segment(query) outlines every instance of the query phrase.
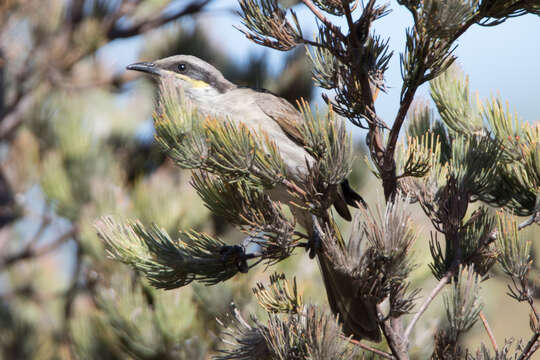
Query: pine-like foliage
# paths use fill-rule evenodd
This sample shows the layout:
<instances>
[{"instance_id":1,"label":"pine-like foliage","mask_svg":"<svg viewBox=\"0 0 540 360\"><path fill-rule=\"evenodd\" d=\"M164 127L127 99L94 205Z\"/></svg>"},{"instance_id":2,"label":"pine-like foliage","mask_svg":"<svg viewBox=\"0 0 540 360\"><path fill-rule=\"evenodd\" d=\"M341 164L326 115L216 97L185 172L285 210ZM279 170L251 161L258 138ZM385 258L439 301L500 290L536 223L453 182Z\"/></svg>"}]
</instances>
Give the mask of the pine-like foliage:
<instances>
[{"instance_id":1,"label":"pine-like foliage","mask_svg":"<svg viewBox=\"0 0 540 360\"><path fill-rule=\"evenodd\" d=\"M203 21L187 24L178 19L190 17L210 8L212 1L200 0L168 2L148 0L127 1L119 0L1 0L0 5L0 137L2 144L2 166L0 170L0 279L0 359L205 359L215 353L217 337L222 330L214 320L224 312L232 299L243 305L251 303L250 276L235 282L235 287L205 288L196 284L179 291L158 291L138 272L108 258L104 242L97 236L94 224L104 214L111 214L117 219L137 218L141 236L153 236L161 231L176 235L179 228L196 229L181 235L186 244L198 237L207 239L184 257L198 256L200 263L213 246L224 246L220 239L235 240L222 218L213 216L198 199L190 184L190 173L178 171L164 155L145 124L152 114L155 87L119 67L121 61L128 61L123 49L138 47L141 61L184 52L212 59L237 83L252 83L257 79L262 86L291 99L310 96L309 69L301 51L287 55L287 80L281 80L267 74L265 58L251 56L248 67L234 63L229 56L210 45ZM165 236L159 246L168 247L170 261L185 250ZM177 272L155 273L153 284L180 281ZM164 263L138 252L141 268L152 269ZM199 273L197 280L215 282L214 270L222 266L221 254L213 270L204 265L208 276ZM239 271L235 263L231 276ZM182 279L188 282L194 279L189 275ZM289 80L297 85L291 90Z\"/></svg>"},{"instance_id":2,"label":"pine-like foliage","mask_svg":"<svg viewBox=\"0 0 540 360\"><path fill-rule=\"evenodd\" d=\"M286 52L302 44L312 63L312 73L316 86L336 92L334 99L322 95L328 106L328 113L312 112L305 101L299 104L304 120L302 134L306 150L317 160L304 181L296 184L287 173L278 146L263 133L254 134L240 123L225 119L202 118L177 89L163 81L154 120L157 141L168 156L180 167L194 170L192 183L208 208L248 235L242 244L231 245L195 232L175 240L159 229L145 230L138 224L118 225L109 219L98 231L108 241L112 257L132 265L158 287L182 286L193 280L211 283L225 280L237 272L244 272L261 262L272 265L288 257L298 247L311 246L311 255L318 252L334 318L315 306L303 305L296 288L279 275L270 277L270 289L259 284L253 293L269 318L265 324L254 315L248 323L235 306L229 320L227 345L220 359L275 358L279 359L348 358L360 348L385 359L408 359L414 326L444 286L452 289L443 299L447 322L437 330L432 355L433 359L486 358L493 356L485 346L474 355L459 342L480 317L494 348L496 358L510 358L510 343L499 350L482 310L479 285L498 261L511 280L510 297L530 304L532 338L515 349L515 358L530 358L538 346L540 320L532 298L530 243L520 238L519 230L539 221L540 161L539 127L522 122L503 107L499 98L483 102L472 102L467 79L454 63L456 41L471 25L492 26L516 16L540 13L540 6L531 1L397 1L410 11L415 24L405 31L406 45L400 56L402 80L400 107L391 126L377 115L374 104L377 94L386 90L384 76L393 53L388 49L388 40L371 31L375 23L389 12L388 6L371 0L360 5L347 1L301 0L317 20L318 27L314 38L306 37L294 10L285 8L276 0L240 0L243 34L257 44ZM382 184L386 204L384 212L362 209L354 219L352 235L346 242L340 228L328 211L333 189L351 172L352 154L349 138L336 114L367 130L366 139L373 171ZM432 259L429 267L438 283L423 301L418 300L419 290L409 290L411 273L415 266L410 254L416 235L411 225L408 203L417 203L433 226L429 248ZM339 304L357 301L371 310L388 346L381 351L349 338L349 346L344 345L338 323L348 324L348 315L355 310ZM284 205L267 196L268 189L283 187L298 201L286 205L311 212L314 227L306 234L295 231L295 221L285 214ZM413 102L418 87L429 81L435 107ZM343 17L347 24L345 33L324 14ZM346 288L344 300L329 297L333 290ZM515 215L526 216L530 219L517 226ZM415 312L404 327L403 316ZM198 260L209 264L200 268ZM407 118L407 130L401 130ZM496 214L490 208L500 208Z\"/></svg>"},{"instance_id":3,"label":"pine-like foliage","mask_svg":"<svg viewBox=\"0 0 540 360\"><path fill-rule=\"evenodd\" d=\"M306 100L296 103L303 120L299 128L305 149L314 159L302 180L290 177L278 144L264 131L254 133L238 119L203 117L177 87L162 81L153 118L155 142L141 142L133 128L151 113L152 88L137 88L119 102L113 93L129 91L130 75L110 71L99 55L114 40L144 36L143 60L182 52L203 55L239 85L254 85L265 59L253 60L244 71L204 45L204 31L185 32L175 20L204 10L211 0L180 1L170 6L160 1L51 0L45 8L40 0L6 0L0 4L0 140L6 144L5 167L0 173L0 224L5 252L0 258L2 281L0 300L0 358L179 359L315 359L531 359L539 347L540 317L536 307L534 242L524 237L523 230L540 224L540 126L521 121L499 97L477 101L471 96L467 77L454 65L456 41L473 25L496 26L509 18L540 13L538 0L398 0L412 15L413 25L404 31L406 42L399 59L402 79L399 108L394 119L381 119L374 106L377 95L386 91L385 75L393 55L387 38L374 32L378 20L390 12L388 5L380 1L300 0L289 9L277 0L239 0L239 30L256 44L281 51L306 50L314 83L324 91L325 109L313 109ZM384 196L384 203L363 207L359 199L350 234L329 209L341 192L352 192L341 186L354 169L355 150L344 122L364 129L369 161ZM530 309L530 339L496 341L484 310L495 299L482 296L482 287L498 275L509 280L508 296ZM328 295L330 307L305 298L296 279L277 272L251 289L253 268L266 269L305 252L317 256ZM311 88L295 51L281 81L264 83L293 102L309 93ZM419 265L413 250L419 231L411 212L416 205L434 227L430 231L429 264ZM439 305L437 329L420 337L419 320ZM307 35L294 7L305 7L317 22L314 36ZM491 344L471 347L467 335L482 322ZM437 285L423 293L414 270L423 267ZM429 82L434 106L414 100L419 86ZM276 189L285 191L292 200L282 204L270 195ZM245 235L244 241L223 230L225 221ZM373 328L357 334L365 319ZM260 305L244 319L252 302ZM146 111L130 111L144 102ZM297 223L308 223L313 227L302 230ZM359 312L365 317L351 326ZM331 19L343 18L341 28ZM368 345L365 338L383 342ZM197 194L205 208L194 200Z\"/></svg>"}]
</instances>

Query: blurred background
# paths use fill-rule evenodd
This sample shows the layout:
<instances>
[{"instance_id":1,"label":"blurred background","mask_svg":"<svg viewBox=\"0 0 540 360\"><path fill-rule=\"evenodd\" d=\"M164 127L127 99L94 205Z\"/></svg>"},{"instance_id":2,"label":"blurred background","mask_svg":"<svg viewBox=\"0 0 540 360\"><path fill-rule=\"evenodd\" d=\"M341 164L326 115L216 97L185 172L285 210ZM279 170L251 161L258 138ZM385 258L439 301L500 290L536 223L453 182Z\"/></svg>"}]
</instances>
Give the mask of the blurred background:
<instances>
[{"instance_id":1,"label":"blurred background","mask_svg":"<svg viewBox=\"0 0 540 360\"><path fill-rule=\"evenodd\" d=\"M155 84L137 73L125 71L125 66L136 61L149 61L175 54L192 54L211 62L236 84L266 88L292 101L302 97L311 100L314 105L323 106L319 90L312 87L310 67L302 47L286 54L250 43L234 26L241 27L236 0L0 0L0 359L127 359L206 359L217 352L221 330L216 321L233 300L244 313L259 312L250 289L276 269L296 278L306 300L324 305L326 300L316 263L299 251L273 269L258 268L214 287L195 285L172 291L153 290L126 266L107 259L106 251L95 233L94 223L102 215L112 215L119 219L138 219L145 224L156 223L172 234L190 228L215 234L233 244L243 236L208 212L189 184L190 174L174 166L160 152L154 141L151 117L155 100ZM525 15L493 28L474 27L461 38L456 52L460 65L470 77L472 91L478 90L480 99L499 92L523 121L540 121L539 17ZM389 93L380 95L376 105L379 115L389 124L397 112L401 83L398 53L404 48L404 29L412 23L408 12L391 1L393 12L375 24L375 32L390 37L390 47L395 53L386 76ZM484 283L487 315L497 338L529 336L527 308L506 297L505 277L495 268L492 279ZM363 132L350 125L359 152L351 182L371 205L382 204L382 189L364 165ZM428 292L435 282L426 265L430 260L427 248L431 227L419 208L411 207L419 226L415 255L419 264L412 284ZM417 327L414 344L418 359L426 358L436 325L445 318L436 302ZM282 3L295 8L306 35L315 32L316 24L306 7L291 0ZM480 324L475 325L467 341L476 346L488 340ZM418 96L429 99L429 88L423 87ZM526 236L540 239L533 225ZM339 26L346 26L342 19L333 18Z\"/></svg>"}]
</instances>

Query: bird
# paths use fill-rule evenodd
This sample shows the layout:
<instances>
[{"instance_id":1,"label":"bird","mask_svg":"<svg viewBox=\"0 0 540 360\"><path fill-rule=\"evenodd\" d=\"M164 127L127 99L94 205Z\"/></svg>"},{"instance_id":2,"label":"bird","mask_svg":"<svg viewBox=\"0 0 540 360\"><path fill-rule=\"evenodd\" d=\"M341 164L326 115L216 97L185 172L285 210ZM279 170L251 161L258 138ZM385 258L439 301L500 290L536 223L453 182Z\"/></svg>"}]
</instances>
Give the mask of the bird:
<instances>
[{"instance_id":1,"label":"bird","mask_svg":"<svg viewBox=\"0 0 540 360\"><path fill-rule=\"evenodd\" d=\"M304 117L290 102L268 91L239 86L226 79L219 70L204 60L191 55L175 55L150 62L140 62L128 65L126 69L150 74L158 80L172 79L174 86L181 88L184 95L196 108L200 115L214 117L218 119L229 119L234 122L245 125L249 130L255 133L265 132L275 144L283 160L289 177L296 183L302 183L308 174L309 169L316 161L305 148L306 143L300 130ZM375 305L356 291L354 286L346 275L335 270L325 256L318 253L318 258L330 308L334 314L338 314L344 333L358 340L365 339L376 342L380 341L381 337ZM333 206L341 217L348 221L352 219L348 206L366 206L364 199L352 189L347 179L336 188ZM311 238L316 235L312 214L295 206L289 206L294 217L306 230ZM283 186L279 185L267 192L271 199L288 205L293 199Z\"/></svg>"}]
</instances>

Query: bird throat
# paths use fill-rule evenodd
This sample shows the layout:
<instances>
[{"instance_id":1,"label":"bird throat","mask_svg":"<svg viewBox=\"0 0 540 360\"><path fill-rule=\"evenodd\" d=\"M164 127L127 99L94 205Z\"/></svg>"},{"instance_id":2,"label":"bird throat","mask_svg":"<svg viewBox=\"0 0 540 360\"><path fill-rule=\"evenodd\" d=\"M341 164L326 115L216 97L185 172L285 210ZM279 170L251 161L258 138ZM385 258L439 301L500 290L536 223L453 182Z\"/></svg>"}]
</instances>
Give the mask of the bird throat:
<instances>
[{"instance_id":1,"label":"bird throat","mask_svg":"<svg viewBox=\"0 0 540 360\"><path fill-rule=\"evenodd\" d=\"M189 77L182 74L175 74L175 76L187 82L191 85L192 88L206 88L210 87L210 83L209 85L207 82L200 80L193 79Z\"/></svg>"}]
</instances>

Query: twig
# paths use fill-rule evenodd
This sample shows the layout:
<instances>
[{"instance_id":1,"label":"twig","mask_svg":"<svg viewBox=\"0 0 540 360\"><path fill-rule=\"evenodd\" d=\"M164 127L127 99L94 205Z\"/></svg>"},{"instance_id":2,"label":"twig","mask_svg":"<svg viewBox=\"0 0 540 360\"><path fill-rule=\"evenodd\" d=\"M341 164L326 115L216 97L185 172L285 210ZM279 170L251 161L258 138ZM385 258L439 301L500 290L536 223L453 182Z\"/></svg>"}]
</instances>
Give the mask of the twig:
<instances>
[{"instance_id":1,"label":"twig","mask_svg":"<svg viewBox=\"0 0 540 360\"><path fill-rule=\"evenodd\" d=\"M351 11L346 0L342 0L342 4L345 16L346 16L347 23L349 28L349 32L351 36L352 36L354 41L353 43L358 46L358 41L354 27L354 23L353 23ZM367 7L369 8L369 4ZM371 0L370 3L371 5Z\"/></svg>"},{"instance_id":2,"label":"twig","mask_svg":"<svg viewBox=\"0 0 540 360\"><path fill-rule=\"evenodd\" d=\"M410 87L406 92L401 103L397 114L391 129L389 136L386 150L385 155L386 159L393 159L396 145L399 134L407 113L414 98L417 87Z\"/></svg>"},{"instance_id":3,"label":"twig","mask_svg":"<svg viewBox=\"0 0 540 360\"><path fill-rule=\"evenodd\" d=\"M533 354L537 351L540 346L540 335L539 337L536 341L531 347L527 354L528 358L532 357Z\"/></svg>"},{"instance_id":4,"label":"twig","mask_svg":"<svg viewBox=\"0 0 540 360\"><path fill-rule=\"evenodd\" d=\"M39 257L48 253L54 250L59 246L72 237L77 233L77 228L74 226L69 229L69 230L62 234L52 242L38 249L35 249L34 246L28 246L23 250L16 254L11 255L6 257L0 264L0 270L3 270L8 267L20 261L32 258Z\"/></svg>"},{"instance_id":5,"label":"twig","mask_svg":"<svg viewBox=\"0 0 540 360\"><path fill-rule=\"evenodd\" d=\"M540 212L535 212L532 216L523 222L518 225L518 231L520 231L525 228L540 220ZM488 239L494 242L497 238L498 234L498 229L494 229L490 234L489 232Z\"/></svg>"},{"instance_id":6,"label":"twig","mask_svg":"<svg viewBox=\"0 0 540 360\"><path fill-rule=\"evenodd\" d=\"M496 352L498 352L498 347L496 341L496 340L492 331L487 320L484 315L482 311L480 311L479 314L479 316L482 322L490 340L495 351Z\"/></svg>"},{"instance_id":7,"label":"twig","mask_svg":"<svg viewBox=\"0 0 540 360\"><path fill-rule=\"evenodd\" d=\"M389 319L382 321L382 311L379 304L376 308L381 324L382 331L386 339L388 345L396 359L401 360L408 360L409 358L407 348L408 346L406 337L402 337L394 331L391 320Z\"/></svg>"},{"instance_id":8,"label":"twig","mask_svg":"<svg viewBox=\"0 0 540 360\"><path fill-rule=\"evenodd\" d=\"M21 97L15 106L6 113L2 115L0 126L0 139L4 140L14 133L17 128L21 125L24 119L24 115L32 108L37 101L37 95L35 91L32 91Z\"/></svg>"},{"instance_id":9,"label":"twig","mask_svg":"<svg viewBox=\"0 0 540 360\"><path fill-rule=\"evenodd\" d=\"M147 20L142 21L128 28L120 28L113 26L110 29L107 34L108 39L110 40L135 36L150 30L161 26L178 19L183 16L199 12L204 7L210 2L210 0L206 0L198 3L193 2L181 10L167 15L163 12L157 16L151 17Z\"/></svg>"},{"instance_id":10,"label":"twig","mask_svg":"<svg viewBox=\"0 0 540 360\"><path fill-rule=\"evenodd\" d=\"M534 345L538 344L538 340L540 336L540 332L536 331L531 338L524 349L518 360L524 360L529 359L538 348L539 347Z\"/></svg>"},{"instance_id":11,"label":"twig","mask_svg":"<svg viewBox=\"0 0 540 360\"><path fill-rule=\"evenodd\" d=\"M521 230L531 225L537 221L540 220L540 212L535 212L530 218L523 222L518 225L518 230Z\"/></svg>"},{"instance_id":12,"label":"twig","mask_svg":"<svg viewBox=\"0 0 540 360\"><path fill-rule=\"evenodd\" d=\"M307 193L304 191L293 182L286 179L283 179L282 183L287 187L288 187L290 191L295 192L305 197L306 195L307 197Z\"/></svg>"},{"instance_id":13,"label":"twig","mask_svg":"<svg viewBox=\"0 0 540 360\"><path fill-rule=\"evenodd\" d=\"M528 302L530 306L531 310L533 313L535 317L537 323L540 323L540 317L536 308L534 304L533 300L531 296L528 296Z\"/></svg>"},{"instance_id":14,"label":"twig","mask_svg":"<svg viewBox=\"0 0 540 360\"><path fill-rule=\"evenodd\" d=\"M441 279L435 288L434 288L421 306L419 310L415 315L409 324L405 331L404 338L408 339L412 330L414 326L421 316L426 310L430 304L436 296L449 281L454 272L449 272Z\"/></svg>"},{"instance_id":15,"label":"twig","mask_svg":"<svg viewBox=\"0 0 540 360\"><path fill-rule=\"evenodd\" d=\"M363 349L374 353L384 358L389 359L396 359L393 355L378 349L369 346L364 344L357 340L341 335L342 337L346 338L349 342L354 344Z\"/></svg>"},{"instance_id":16,"label":"twig","mask_svg":"<svg viewBox=\"0 0 540 360\"><path fill-rule=\"evenodd\" d=\"M344 35L342 34L340 29L337 27L324 16L310 0L301 0L319 20L323 23L331 30L341 39L344 39Z\"/></svg>"}]
</instances>

